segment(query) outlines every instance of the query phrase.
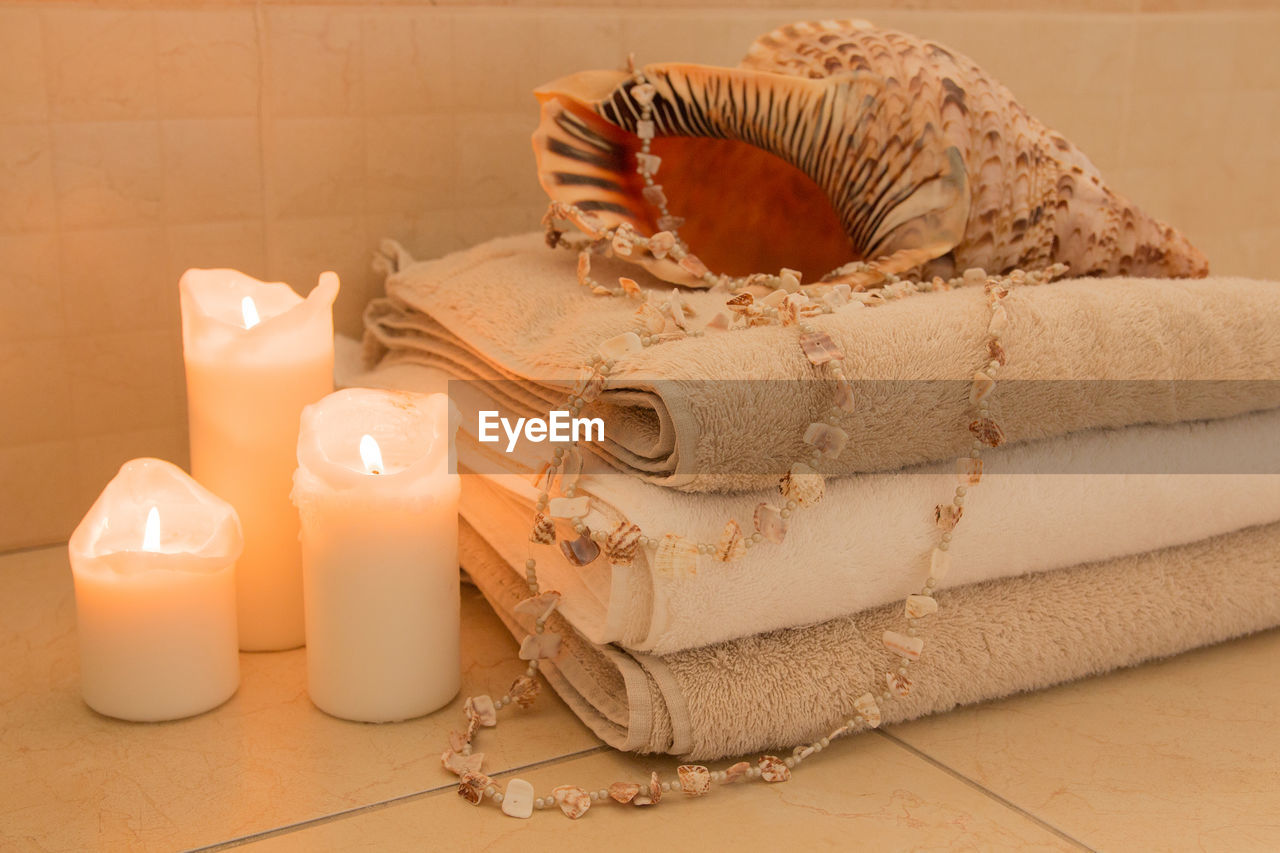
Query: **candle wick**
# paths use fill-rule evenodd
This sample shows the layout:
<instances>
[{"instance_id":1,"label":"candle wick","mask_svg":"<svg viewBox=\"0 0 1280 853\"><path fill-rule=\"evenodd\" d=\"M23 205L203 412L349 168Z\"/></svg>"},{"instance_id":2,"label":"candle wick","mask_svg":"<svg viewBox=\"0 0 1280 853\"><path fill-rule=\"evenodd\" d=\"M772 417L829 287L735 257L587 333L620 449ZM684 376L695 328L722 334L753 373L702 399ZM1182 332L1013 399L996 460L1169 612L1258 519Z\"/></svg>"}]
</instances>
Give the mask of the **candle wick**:
<instances>
[{"instance_id":1,"label":"candle wick","mask_svg":"<svg viewBox=\"0 0 1280 853\"><path fill-rule=\"evenodd\" d=\"M260 323L260 317L253 299L249 296L244 296L241 305L244 324L246 330L251 329Z\"/></svg>"}]
</instances>

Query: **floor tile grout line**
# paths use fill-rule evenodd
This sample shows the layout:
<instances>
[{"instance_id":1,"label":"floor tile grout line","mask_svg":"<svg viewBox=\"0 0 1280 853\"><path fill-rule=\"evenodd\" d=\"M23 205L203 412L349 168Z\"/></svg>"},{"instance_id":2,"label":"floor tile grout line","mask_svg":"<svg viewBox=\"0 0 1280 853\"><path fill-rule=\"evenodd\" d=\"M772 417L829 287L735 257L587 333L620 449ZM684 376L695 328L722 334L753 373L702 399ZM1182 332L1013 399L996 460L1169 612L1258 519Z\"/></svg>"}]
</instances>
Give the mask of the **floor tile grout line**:
<instances>
[{"instance_id":1,"label":"floor tile grout line","mask_svg":"<svg viewBox=\"0 0 1280 853\"><path fill-rule=\"evenodd\" d=\"M1031 821L1068 842L1092 853L1097 853L1096 850L1068 833L991 790L980 783L893 734L880 729L874 729L875 733L900 747L971 788Z\"/></svg>"},{"instance_id":2,"label":"floor tile grout line","mask_svg":"<svg viewBox=\"0 0 1280 853\"><path fill-rule=\"evenodd\" d=\"M447 783L441 785L404 794L307 819L194 848L189 848L185 853L214 853L254 842L285 835L302 830L347 819L351 817L406 803L456 788L455 784ZM497 778L595 754L611 748L602 744L597 746L505 769L492 774L491 778Z\"/></svg>"},{"instance_id":3,"label":"floor tile grout line","mask_svg":"<svg viewBox=\"0 0 1280 853\"><path fill-rule=\"evenodd\" d=\"M19 555L41 550L54 549L65 549L67 546L67 540L19 547L4 550L0 550L0 558Z\"/></svg>"}]
</instances>

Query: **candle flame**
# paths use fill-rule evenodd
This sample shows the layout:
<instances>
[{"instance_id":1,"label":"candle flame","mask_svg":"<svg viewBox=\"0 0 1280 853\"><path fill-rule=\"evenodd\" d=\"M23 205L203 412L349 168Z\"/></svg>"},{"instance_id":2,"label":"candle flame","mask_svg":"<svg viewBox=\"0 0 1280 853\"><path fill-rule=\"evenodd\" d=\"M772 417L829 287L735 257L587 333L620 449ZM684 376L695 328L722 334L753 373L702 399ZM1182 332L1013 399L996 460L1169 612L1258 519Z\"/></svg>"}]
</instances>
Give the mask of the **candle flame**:
<instances>
[{"instance_id":1,"label":"candle flame","mask_svg":"<svg viewBox=\"0 0 1280 853\"><path fill-rule=\"evenodd\" d=\"M384 468L384 464L379 444L370 434L364 434L360 441L359 449L361 458L367 473L372 474L381 474Z\"/></svg>"},{"instance_id":2,"label":"candle flame","mask_svg":"<svg viewBox=\"0 0 1280 853\"><path fill-rule=\"evenodd\" d=\"M160 526L158 510L157 506L152 506L148 513L145 524L142 546L142 551L155 552L160 551Z\"/></svg>"},{"instance_id":3,"label":"candle flame","mask_svg":"<svg viewBox=\"0 0 1280 853\"><path fill-rule=\"evenodd\" d=\"M260 323L260 317L253 299L249 296L243 297L241 305L244 324L246 330L251 329Z\"/></svg>"}]
</instances>

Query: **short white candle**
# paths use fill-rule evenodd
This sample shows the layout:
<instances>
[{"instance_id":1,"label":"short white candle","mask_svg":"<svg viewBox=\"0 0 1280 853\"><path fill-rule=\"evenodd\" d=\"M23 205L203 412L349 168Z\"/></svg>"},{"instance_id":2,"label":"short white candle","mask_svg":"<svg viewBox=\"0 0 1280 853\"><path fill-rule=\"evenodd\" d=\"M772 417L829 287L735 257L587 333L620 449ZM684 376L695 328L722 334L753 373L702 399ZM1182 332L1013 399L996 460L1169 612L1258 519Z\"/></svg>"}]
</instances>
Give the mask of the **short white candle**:
<instances>
[{"instance_id":1,"label":"short white candle","mask_svg":"<svg viewBox=\"0 0 1280 853\"><path fill-rule=\"evenodd\" d=\"M459 633L459 573L457 555L457 508L460 486L458 475L450 472L451 404L443 394L426 396L366 389L349 389L332 394L303 412L293 496L301 518L305 592L308 682L311 699L322 711L346 719L373 722L402 720L426 714L448 703L460 688Z\"/></svg>"},{"instance_id":2,"label":"short white candle","mask_svg":"<svg viewBox=\"0 0 1280 853\"><path fill-rule=\"evenodd\" d=\"M75 590L83 698L91 708L106 715L136 722L183 718L219 706L237 690L239 678L234 566L244 544L234 509L169 462L138 458L123 465L70 538L69 551Z\"/></svg>"},{"instance_id":3,"label":"short white candle","mask_svg":"<svg viewBox=\"0 0 1280 853\"><path fill-rule=\"evenodd\" d=\"M245 651L294 648L305 642L297 516L289 498L301 410L333 390L332 305L339 287L336 275L326 272L305 300L285 284L262 282L234 270L190 270L183 274L180 285L193 477L237 508L244 530L245 550L237 571L240 643Z\"/></svg>"}]
</instances>

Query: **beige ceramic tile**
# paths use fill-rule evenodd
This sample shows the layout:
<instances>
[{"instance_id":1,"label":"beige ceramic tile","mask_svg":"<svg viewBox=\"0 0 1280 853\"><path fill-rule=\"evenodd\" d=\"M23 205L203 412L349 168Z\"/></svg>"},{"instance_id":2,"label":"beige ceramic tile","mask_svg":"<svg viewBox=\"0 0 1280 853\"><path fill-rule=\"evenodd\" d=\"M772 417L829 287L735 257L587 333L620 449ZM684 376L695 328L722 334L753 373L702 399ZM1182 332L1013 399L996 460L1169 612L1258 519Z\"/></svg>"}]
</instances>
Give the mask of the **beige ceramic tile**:
<instances>
[{"instance_id":1,"label":"beige ceramic tile","mask_svg":"<svg viewBox=\"0 0 1280 853\"><path fill-rule=\"evenodd\" d=\"M363 21L363 79L365 108L368 115L416 115L429 112L441 112L453 104L454 45L452 38L452 16L448 12L429 7L406 10L379 6L369 9Z\"/></svg>"},{"instance_id":2,"label":"beige ceramic tile","mask_svg":"<svg viewBox=\"0 0 1280 853\"><path fill-rule=\"evenodd\" d=\"M72 414L79 436L175 426L181 422L184 405L181 393L183 379L179 330L77 335L67 342L71 381Z\"/></svg>"},{"instance_id":3,"label":"beige ceramic tile","mask_svg":"<svg viewBox=\"0 0 1280 853\"><path fill-rule=\"evenodd\" d=\"M1276 709L1280 704L1280 676L1274 662L1280 654L1280 630L1190 653L1165 661L1037 693L963 710L893 728L894 735L1095 849L1263 850L1280 848L1280 735L1276 727Z\"/></svg>"},{"instance_id":4,"label":"beige ceramic tile","mask_svg":"<svg viewBox=\"0 0 1280 853\"><path fill-rule=\"evenodd\" d=\"M114 333L132 330L176 330L178 322L176 290L166 278L164 232L159 226L102 230L67 231L60 236L59 245L62 261L62 287L68 331L74 335L97 333Z\"/></svg>"},{"instance_id":5,"label":"beige ceramic tile","mask_svg":"<svg viewBox=\"0 0 1280 853\"><path fill-rule=\"evenodd\" d=\"M532 203L469 209L465 217L460 217L457 226L458 241L463 246L470 246L493 237L524 233L540 230L540 221L546 209L545 200Z\"/></svg>"},{"instance_id":6,"label":"beige ceramic tile","mask_svg":"<svg viewBox=\"0 0 1280 853\"><path fill-rule=\"evenodd\" d=\"M70 394L69 363L66 342L60 338L13 342L0 339L0 388L4 396L4 414L0 418L0 446L9 447L71 438L74 432Z\"/></svg>"},{"instance_id":7,"label":"beige ceramic tile","mask_svg":"<svg viewBox=\"0 0 1280 853\"><path fill-rule=\"evenodd\" d=\"M635 53L638 64L661 62L691 62L729 67L737 65L745 54L752 40L767 31L768 27L756 32L745 32L736 25L738 16L731 12L694 9L676 11L647 9L624 16L622 24L622 43L626 51Z\"/></svg>"},{"instance_id":8,"label":"beige ceramic tile","mask_svg":"<svg viewBox=\"0 0 1280 853\"><path fill-rule=\"evenodd\" d=\"M160 115L167 117L208 117L257 115L259 99L259 78L257 34L253 12L246 10L214 9L210 10L168 10L155 12L155 32Z\"/></svg>"},{"instance_id":9,"label":"beige ceramic tile","mask_svg":"<svg viewBox=\"0 0 1280 853\"><path fill-rule=\"evenodd\" d=\"M362 120L350 118L284 118L270 121L266 159L269 192L268 200L270 214L279 218L359 213L361 206L365 164L365 129Z\"/></svg>"},{"instance_id":10,"label":"beige ceramic tile","mask_svg":"<svg viewBox=\"0 0 1280 853\"><path fill-rule=\"evenodd\" d=\"M474 208L527 203L544 203L545 196L538 183L531 137L538 121L536 108L531 102L523 111L500 114L476 115L462 114L457 117L453 158L457 173L456 197L458 206L468 211Z\"/></svg>"},{"instance_id":11,"label":"beige ceramic tile","mask_svg":"<svg viewBox=\"0 0 1280 853\"><path fill-rule=\"evenodd\" d=\"M48 127L42 124L7 124L0 127L0 233L24 232L52 228L55 222L54 186Z\"/></svg>"},{"instance_id":12,"label":"beige ceramic tile","mask_svg":"<svg viewBox=\"0 0 1280 853\"><path fill-rule=\"evenodd\" d=\"M7 236L0 236L0 282L0 340L12 342L58 336L64 333L63 298L59 276L59 259L57 241L52 232Z\"/></svg>"},{"instance_id":13,"label":"beige ceramic tile","mask_svg":"<svg viewBox=\"0 0 1280 853\"><path fill-rule=\"evenodd\" d=\"M63 548L0 557L0 744L6 767L0 778L0 835L46 850L170 850L210 844L445 785L451 778L438 762L450 729L459 727L465 694L502 691L521 669L510 636L472 588L463 588L463 694L440 712L410 722L377 726L331 719L311 705L305 691L305 651L241 654L242 682L238 693L222 707L188 720L159 724L126 724L94 714L79 700L72 583ZM547 697L520 716L521 738L486 743L487 760L496 768L510 768L593 747L598 743L555 697Z\"/></svg>"},{"instance_id":14,"label":"beige ceramic tile","mask_svg":"<svg viewBox=\"0 0 1280 853\"><path fill-rule=\"evenodd\" d=\"M491 802L477 808L460 800L453 789L250 844L250 851L417 849L433 843L457 850L762 850L766 849L919 850L1071 850L1079 848L880 737L871 735L837 746L807 763L789 782L772 784L757 782L716 789L698 802L679 794L668 794L657 807L643 810L610 801L594 806L573 824L554 808L522 822L504 815ZM631 756L611 750L518 772L541 796L560 783L602 788L614 781L646 779L651 768L674 777L672 761ZM503 774L501 784L516 774Z\"/></svg>"},{"instance_id":15,"label":"beige ceramic tile","mask_svg":"<svg viewBox=\"0 0 1280 853\"><path fill-rule=\"evenodd\" d=\"M459 114L526 109L533 101L530 91L543 81L538 79L540 47L534 35L540 15L512 9L495 16L492 10L455 11L453 18L454 57L453 88L453 107Z\"/></svg>"},{"instance_id":16,"label":"beige ceramic tile","mask_svg":"<svg viewBox=\"0 0 1280 853\"><path fill-rule=\"evenodd\" d=\"M536 22L533 39L539 46L536 70L538 84L587 69L610 69L622 67L628 55L622 37L622 16L615 10L574 9L545 14Z\"/></svg>"},{"instance_id":17,"label":"beige ceramic tile","mask_svg":"<svg viewBox=\"0 0 1280 853\"><path fill-rule=\"evenodd\" d=\"M157 109L157 85L154 22L151 12L105 10L55 6L42 11L44 42L51 112L55 119L78 121L154 117Z\"/></svg>"},{"instance_id":18,"label":"beige ceramic tile","mask_svg":"<svg viewBox=\"0 0 1280 853\"><path fill-rule=\"evenodd\" d=\"M318 6L310 8L268 7L264 12L266 26L263 41L266 52L266 71L265 90L268 108L273 116L334 116L359 114L363 106L361 16L351 8Z\"/></svg>"},{"instance_id":19,"label":"beige ceramic tile","mask_svg":"<svg viewBox=\"0 0 1280 853\"><path fill-rule=\"evenodd\" d=\"M84 510L74 505L71 496L75 494L76 478L74 443L68 440L15 446L0 446L0 542L6 548L19 548L45 544L65 539ZM6 773L0 774L0 786L8 779L9 749L3 746L5 734L0 731L0 748L5 754ZM0 696L15 688L6 674L0 681ZM0 668L18 654L7 648L0 658ZM30 598L9 601L9 608L30 606ZM7 631L13 615L6 612L0 631ZM30 401L14 401L5 405L32 405ZM0 828L8 823L0 818Z\"/></svg>"},{"instance_id":20,"label":"beige ceramic tile","mask_svg":"<svg viewBox=\"0 0 1280 853\"><path fill-rule=\"evenodd\" d=\"M45 70L40 21L35 9L0 9L0 122L44 120L48 114L48 102L45 84Z\"/></svg>"},{"instance_id":21,"label":"beige ceramic tile","mask_svg":"<svg viewBox=\"0 0 1280 853\"><path fill-rule=\"evenodd\" d=\"M365 207L369 212L383 214L414 214L430 210L451 209L454 205L454 175L458 167L454 150L454 117L442 114L426 116L373 117L366 120L367 140L367 163L365 173Z\"/></svg>"},{"instance_id":22,"label":"beige ceramic tile","mask_svg":"<svg viewBox=\"0 0 1280 853\"><path fill-rule=\"evenodd\" d=\"M155 121L114 121L53 124L53 159L57 206L61 228L122 226L156 222L161 214L162 180L159 127Z\"/></svg>"},{"instance_id":23,"label":"beige ceramic tile","mask_svg":"<svg viewBox=\"0 0 1280 853\"><path fill-rule=\"evenodd\" d=\"M300 293L307 293L316 283L321 272L332 270L340 276L341 288L334 307L335 330L357 338L362 332L362 311L378 282L371 268L374 245L366 241L363 223L359 217L340 216L311 219L292 219L271 223L268 227L268 274L271 279L286 282Z\"/></svg>"},{"instance_id":24,"label":"beige ceramic tile","mask_svg":"<svg viewBox=\"0 0 1280 853\"><path fill-rule=\"evenodd\" d=\"M224 118L218 119L167 120L160 122L164 168L165 222L172 223L242 219L262 214L262 183L259 126L257 118Z\"/></svg>"},{"instance_id":25,"label":"beige ceramic tile","mask_svg":"<svg viewBox=\"0 0 1280 853\"><path fill-rule=\"evenodd\" d=\"M83 515L97 498L110 480L114 478L123 464L132 459L149 457L167 460L185 469L189 468L188 434L185 423L179 426L131 432L89 436L78 439L75 445L76 473L75 493L69 500Z\"/></svg>"},{"instance_id":26,"label":"beige ceramic tile","mask_svg":"<svg viewBox=\"0 0 1280 853\"><path fill-rule=\"evenodd\" d=\"M177 300L177 285L182 273L191 268L232 268L261 279L267 278L265 228L260 218L236 222L206 223L170 226L166 228L168 259L164 286L170 289L173 299Z\"/></svg>"},{"instance_id":27,"label":"beige ceramic tile","mask_svg":"<svg viewBox=\"0 0 1280 853\"><path fill-rule=\"evenodd\" d=\"M370 215L366 221L366 245L372 248L377 247L384 237L398 241L415 259L424 260L434 258L465 247L457 229L458 214L453 210L440 211L427 211L411 215Z\"/></svg>"}]
</instances>

